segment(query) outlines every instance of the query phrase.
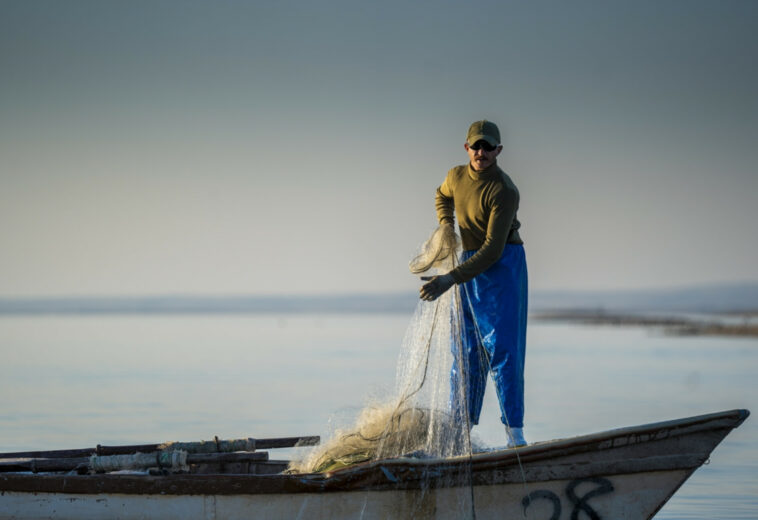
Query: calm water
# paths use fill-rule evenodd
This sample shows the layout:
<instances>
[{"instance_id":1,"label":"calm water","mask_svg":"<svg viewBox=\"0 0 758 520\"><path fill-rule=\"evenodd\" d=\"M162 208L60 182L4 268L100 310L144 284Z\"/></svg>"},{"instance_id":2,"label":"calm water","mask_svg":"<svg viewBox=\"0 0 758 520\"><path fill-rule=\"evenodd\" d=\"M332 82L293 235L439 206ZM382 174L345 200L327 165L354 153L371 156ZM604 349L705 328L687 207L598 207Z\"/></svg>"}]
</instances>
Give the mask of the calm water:
<instances>
[{"instance_id":1,"label":"calm water","mask_svg":"<svg viewBox=\"0 0 758 520\"><path fill-rule=\"evenodd\" d=\"M367 399L392 387L400 344L410 315L260 315L205 315L0 317L0 451L85 447L99 444L122 444L255 436L328 435L330 421L343 421L357 411ZM692 338L669 337L642 328L611 328L532 322L528 333L526 437L532 442L734 408L749 408L758 414L758 397L753 380L758 369L758 339ZM713 452L710 464L699 469L655 518L660 519L757 519L758 511L758 419L751 417ZM505 444L492 387L488 388L482 422L474 431L491 446Z\"/></svg>"}]
</instances>

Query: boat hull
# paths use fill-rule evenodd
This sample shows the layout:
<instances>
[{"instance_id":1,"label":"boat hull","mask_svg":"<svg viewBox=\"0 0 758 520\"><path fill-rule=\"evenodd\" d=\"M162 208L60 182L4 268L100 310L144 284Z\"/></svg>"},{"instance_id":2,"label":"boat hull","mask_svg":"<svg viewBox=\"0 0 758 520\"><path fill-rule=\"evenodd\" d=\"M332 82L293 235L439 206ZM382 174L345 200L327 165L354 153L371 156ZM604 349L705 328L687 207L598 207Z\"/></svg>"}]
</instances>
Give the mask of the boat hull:
<instances>
[{"instance_id":1,"label":"boat hull","mask_svg":"<svg viewBox=\"0 0 758 520\"><path fill-rule=\"evenodd\" d=\"M688 478L706 460L717 444L749 415L745 409L609 431L585 436L536 444L513 450L504 450L450 459L393 459L354 466L326 474L298 475L172 475L153 477L133 475L45 475L17 474L0 476L0 518L29 519L138 519L159 518L163 519L352 518L376 519L395 518L515 518L563 520L582 518L599 519L650 519Z\"/></svg>"},{"instance_id":2,"label":"boat hull","mask_svg":"<svg viewBox=\"0 0 758 520\"><path fill-rule=\"evenodd\" d=\"M2 500L2 518L96 520L107 518L133 520L152 518L184 520L203 520L212 519L239 520L285 518L363 519L432 518L456 520L473 516L472 511L474 507L477 519L525 518L530 519L568 519L582 511L589 518L635 520L652 517L671 492L685 481L690 472L679 470L645 474L643 479L639 474L619 475L608 478L561 480L538 483L474 486L472 499L471 489L459 487L432 489L425 492L418 490L354 491L345 492L255 495L75 495L60 493L4 493Z\"/></svg>"}]
</instances>

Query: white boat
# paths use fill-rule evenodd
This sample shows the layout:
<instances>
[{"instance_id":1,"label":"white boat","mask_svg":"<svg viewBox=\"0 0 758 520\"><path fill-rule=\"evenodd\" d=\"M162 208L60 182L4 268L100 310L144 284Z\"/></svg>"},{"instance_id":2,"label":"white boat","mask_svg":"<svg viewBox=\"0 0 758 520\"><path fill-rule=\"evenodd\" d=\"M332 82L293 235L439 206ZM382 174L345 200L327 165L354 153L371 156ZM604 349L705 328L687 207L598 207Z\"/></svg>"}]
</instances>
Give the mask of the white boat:
<instances>
[{"instance_id":1,"label":"white boat","mask_svg":"<svg viewBox=\"0 0 758 520\"><path fill-rule=\"evenodd\" d=\"M704 463L721 440L748 417L748 410L731 410L712 414L613 430L577 437L538 443L514 449L478 453L471 456L445 459L402 458L359 464L324 474L189 473L158 475L111 474L68 474L17 472L0 472L0 519L206 519L229 520L306 518L311 519L379 519L416 518L537 519L541 520L586 519L640 520L652 518L694 471ZM246 463L235 463L233 470L255 472L283 468L275 462L263 462L251 456Z\"/></svg>"}]
</instances>

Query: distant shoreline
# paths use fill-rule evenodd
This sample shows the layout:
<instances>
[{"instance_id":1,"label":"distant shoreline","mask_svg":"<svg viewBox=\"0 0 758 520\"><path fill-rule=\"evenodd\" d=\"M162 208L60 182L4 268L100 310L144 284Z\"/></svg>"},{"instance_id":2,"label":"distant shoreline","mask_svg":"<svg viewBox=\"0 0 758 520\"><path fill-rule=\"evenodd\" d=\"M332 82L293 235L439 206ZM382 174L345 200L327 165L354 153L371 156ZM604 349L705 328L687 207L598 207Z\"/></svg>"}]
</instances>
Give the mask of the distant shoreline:
<instances>
[{"instance_id":1,"label":"distant shoreline","mask_svg":"<svg viewBox=\"0 0 758 520\"><path fill-rule=\"evenodd\" d=\"M558 319L599 324L658 326L677 334L755 335L754 325L758 325L758 282L744 282L693 287L608 291L567 291L535 290L529 291L529 308L533 319ZM412 314L419 304L418 291L380 293L362 292L300 295L228 294L183 294L31 296L0 296L0 316L39 315L169 315L282 313L286 314L329 313L367 314L372 313Z\"/></svg>"},{"instance_id":2,"label":"distant shoreline","mask_svg":"<svg viewBox=\"0 0 758 520\"><path fill-rule=\"evenodd\" d=\"M547 321L570 322L588 325L625 326L651 327L660 328L667 334L682 336L725 336L758 337L758 310L737 311L721 313L706 317L694 317L676 316L661 314L643 314L608 312L600 310L575 309L571 310L541 311L532 315L532 319L539 321ZM731 318L728 320L718 318Z\"/></svg>"},{"instance_id":3,"label":"distant shoreline","mask_svg":"<svg viewBox=\"0 0 758 520\"><path fill-rule=\"evenodd\" d=\"M418 300L417 294L360 294L293 296L198 296L186 295L102 297L17 298L0 298L0 315L90 314L95 315L122 314L234 314L269 313L408 313L413 311Z\"/></svg>"}]
</instances>

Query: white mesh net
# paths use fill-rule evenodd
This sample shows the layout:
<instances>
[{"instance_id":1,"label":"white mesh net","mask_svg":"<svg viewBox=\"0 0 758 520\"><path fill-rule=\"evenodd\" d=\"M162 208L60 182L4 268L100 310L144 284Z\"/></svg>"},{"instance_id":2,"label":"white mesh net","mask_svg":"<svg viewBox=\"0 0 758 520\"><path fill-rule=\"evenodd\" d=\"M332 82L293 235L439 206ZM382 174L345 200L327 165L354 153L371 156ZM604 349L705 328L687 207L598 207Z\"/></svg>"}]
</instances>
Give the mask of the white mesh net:
<instances>
[{"instance_id":1,"label":"white mesh net","mask_svg":"<svg viewBox=\"0 0 758 520\"><path fill-rule=\"evenodd\" d=\"M299 473L326 472L363 462L402 457L428 458L442 458L471 455L472 449L467 401L462 384L454 383L450 373L453 366L465 366L461 354L463 345L461 301L456 285L434 302L420 300L405 334L397 366L395 386L392 394L388 399L363 409L352 426L335 431L330 439L310 451L303 459L292 462L288 471ZM457 262L459 242L451 226L443 226L434 231L410 265L411 271L432 276L447 273ZM467 465L462 465L459 474L451 475L446 485L464 489L471 483ZM462 518L469 516L471 505L468 497L459 502Z\"/></svg>"}]
</instances>

